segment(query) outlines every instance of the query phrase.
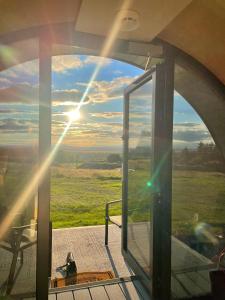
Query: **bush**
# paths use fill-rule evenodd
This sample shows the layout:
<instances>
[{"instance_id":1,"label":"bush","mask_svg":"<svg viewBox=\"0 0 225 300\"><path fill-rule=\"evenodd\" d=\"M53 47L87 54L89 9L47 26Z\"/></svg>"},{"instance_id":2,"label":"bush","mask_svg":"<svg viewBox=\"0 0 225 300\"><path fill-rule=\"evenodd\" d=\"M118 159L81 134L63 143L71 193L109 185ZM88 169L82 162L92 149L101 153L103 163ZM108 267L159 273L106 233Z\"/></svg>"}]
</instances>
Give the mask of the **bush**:
<instances>
[{"instance_id":1,"label":"bush","mask_svg":"<svg viewBox=\"0 0 225 300\"><path fill-rule=\"evenodd\" d=\"M111 163L117 163L121 162L121 156L118 154L109 154L107 158L107 161Z\"/></svg>"}]
</instances>

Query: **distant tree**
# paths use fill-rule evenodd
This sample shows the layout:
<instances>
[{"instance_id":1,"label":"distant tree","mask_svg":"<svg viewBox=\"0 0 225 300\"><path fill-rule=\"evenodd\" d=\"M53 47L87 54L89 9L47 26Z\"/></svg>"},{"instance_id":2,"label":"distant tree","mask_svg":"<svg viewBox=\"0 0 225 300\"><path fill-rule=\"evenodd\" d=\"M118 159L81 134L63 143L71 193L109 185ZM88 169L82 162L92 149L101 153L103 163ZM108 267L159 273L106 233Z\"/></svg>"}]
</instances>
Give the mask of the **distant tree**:
<instances>
[{"instance_id":1,"label":"distant tree","mask_svg":"<svg viewBox=\"0 0 225 300\"><path fill-rule=\"evenodd\" d=\"M175 165L183 166L184 168L188 167L192 169L198 170L213 171L225 172L225 161L223 156L221 152L218 148L214 143L206 143L200 142L197 148L195 149L189 149L186 147L180 151L174 151L173 156L174 161Z\"/></svg>"},{"instance_id":2,"label":"distant tree","mask_svg":"<svg viewBox=\"0 0 225 300\"><path fill-rule=\"evenodd\" d=\"M191 154L190 150L186 147L182 150L181 155L182 160L186 165L189 161L191 156Z\"/></svg>"},{"instance_id":3,"label":"distant tree","mask_svg":"<svg viewBox=\"0 0 225 300\"><path fill-rule=\"evenodd\" d=\"M107 157L107 161L111 163L116 163L121 162L121 156L118 154L109 154Z\"/></svg>"},{"instance_id":4,"label":"distant tree","mask_svg":"<svg viewBox=\"0 0 225 300\"><path fill-rule=\"evenodd\" d=\"M205 146L203 142L200 142L198 145L197 151L201 154L205 152Z\"/></svg>"}]
</instances>

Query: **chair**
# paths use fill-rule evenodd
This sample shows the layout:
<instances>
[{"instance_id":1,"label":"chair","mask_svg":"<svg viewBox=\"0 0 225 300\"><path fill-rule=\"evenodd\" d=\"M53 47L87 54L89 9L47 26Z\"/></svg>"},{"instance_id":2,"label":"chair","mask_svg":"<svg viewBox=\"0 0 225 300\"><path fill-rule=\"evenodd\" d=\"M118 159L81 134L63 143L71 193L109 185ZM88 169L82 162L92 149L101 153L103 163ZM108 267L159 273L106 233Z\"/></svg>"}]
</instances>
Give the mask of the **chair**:
<instances>
[{"instance_id":1,"label":"chair","mask_svg":"<svg viewBox=\"0 0 225 300\"><path fill-rule=\"evenodd\" d=\"M120 228L122 228L122 216L120 215L114 216L110 216L109 213L109 207L114 204L122 202L122 200L117 200L113 201L106 203L105 210L105 244L107 247L108 243L108 228L109 222L113 223L114 224Z\"/></svg>"},{"instance_id":2,"label":"chair","mask_svg":"<svg viewBox=\"0 0 225 300\"><path fill-rule=\"evenodd\" d=\"M21 269L23 265L24 260L24 256L23 251L28 248L32 246L37 242L36 231L36 222L35 224L25 225L23 226L11 227L8 232L4 239L0 241L0 248L4 249L7 251L11 252L13 256L8 277L2 287L3 288L5 287L7 295L11 293L12 289ZM16 272L16 269L18 259L20 259L20 266Z\"/></svg>"}]
</instances>

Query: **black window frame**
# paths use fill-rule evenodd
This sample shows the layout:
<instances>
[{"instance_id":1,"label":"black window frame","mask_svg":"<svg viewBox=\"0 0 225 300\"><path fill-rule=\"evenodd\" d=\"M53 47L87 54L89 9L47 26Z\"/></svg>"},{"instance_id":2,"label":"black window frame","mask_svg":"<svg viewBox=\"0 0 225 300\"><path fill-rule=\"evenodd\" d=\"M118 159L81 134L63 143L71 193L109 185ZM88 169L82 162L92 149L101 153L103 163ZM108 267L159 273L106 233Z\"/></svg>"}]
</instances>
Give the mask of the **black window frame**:
<instances>
[{"instance_id":1,"label":"black window frame","mask_svg":"<svg viewBox=\"0 0 225 300\"><path fill-rule=\"evenodd\" d=\"M158 300L170 299L171 291L171 219L172 171L172 142L173 120L174 71L174 55L169 46L164 49L164 57L161 64L158 64L146 72L125 89L124 94L124 123L123 138L124 142L123 147L123 174L122 203L122 251L124 258L147 289L151 297ZM132 255L127 247L127 221L128 199L128 162L129 140L129 98L131 93L152 79L153 83L152 104L152 151L153 157L152 172L157 192L152 193L152 218L150 234L150 251L151 277L150 280Z\"/></svg>"}]
</instances>

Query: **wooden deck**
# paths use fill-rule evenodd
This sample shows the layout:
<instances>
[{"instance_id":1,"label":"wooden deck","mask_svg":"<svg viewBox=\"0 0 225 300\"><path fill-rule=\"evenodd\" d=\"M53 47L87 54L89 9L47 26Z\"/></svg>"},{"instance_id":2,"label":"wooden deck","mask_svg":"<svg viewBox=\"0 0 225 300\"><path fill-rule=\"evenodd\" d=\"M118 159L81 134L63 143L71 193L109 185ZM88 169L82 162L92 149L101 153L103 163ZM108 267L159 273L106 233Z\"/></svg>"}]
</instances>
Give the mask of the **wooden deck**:
<instances>
[{"instance_id":1,"label":"wooden deck","mask_svg":"<svg viewBox=\"0 0 225 300\"><path fill-rule=\"evenodd\" d=\"M171 287L173 299L184 299L207 295L211 293L211 285L209 275L209 271L215 269L216 265L210 260L196 251L187 246L187 245L176 238L172 236L172 248L171 267L172 271L171 282ZM149 258L150 246L149 248L150 222L139 222L135 223L129 224L128 237L129 242L128 246L139 263L146 271L150 271L149 268L150 263Z\"/></svg>"},{"instance_id":2,"label":"wooden deck","mask_svg":"<svg viewBox=\"0 0 225 300\"><path fill-rule=\"evenodd\" d=\"M77 262L78 272L93 271L102 271L111 270L117 278L132 275L132 273L127 266L121 253L121 231L116 225L109 225L109 244L108 248L104 246L104 226L97 226L66 229L53 231L53 267L52 274L56 275L56 267L63 264L65 260L68 251L72 251ZM172 293L174 299L190 298L193 296L200 296L209 293L211 289L209 275L209 270L215 267L210 261L175 238L172 238ZM133 235L133 242L134 244L140 240L142 247L132 247L136 257L140 257L140 262L143 257L147 257L149 248L142 244L144 240L148 241L149 230L143 228L144 224L140 224L134 228ZM147 236L145 240L143 234Z\"/></svg>"},{"instance_id":3,"label":"wooden deck","mask_svg":"<svg viewBox=\"0 0 225 300\"><path fill-rule=\"evenodd\" d=\"M132 275L132 273L127 266L121 253L121 231L116 225L109 225L109 243L108 247L105 247L104 242L104 226L100 225L101 226L76 227L78 228L59 229L53 230L52 247L52 277L60 277L61 275L56 269L60 266L65 264L65 260L68 252L72 252L76 262L78 272L112 271L116 277L124 277Z\"/></svg>"},{"instance_id":4,"label":"wooden deck","mask_svg":"<svg viewBox=\"0 0 225 300\"><path fill-rule=\"evenodd\" d=\"M134 278L130 278L117 279L94 283L84 284L77 285L65 288L64 290L60 289L52 289L49 295L49 299L54 300L127 300L149 300L149 297L143 288L138 281Z\"/></svg>"},{"instance_id":5,"label":"wooden deck","mask_svg":"<svg viewBox=\"0 0 225 300\"><path fill-rule=\"evenodd\" d=\"M104 226L95 226L53 230L52 271L52 278L64 276L59 271L58 273L56 268L64 264L68 252L72 252L76 261L78 272L87 272L112 271L115 277L112 281L93 283L82 287L78 285L71 286L64 289L54 291L50 291L49 299L56 299L57 293L57 300L62 299L84 300L99 299L111 299L115 300L126 299L130 300L137 299L144 299L141 293L143 290L137 280L128 279L134 275L125 262L121 253L121 231L116 225L109 225L109 245L105 248L104 241ZM209 270L215 268L210 261L175 238L172 238L172 291L173 299L181 299L204 295L210 292ZM33 259L35 256L35 248L33 249L27 249L27 253L25 253L25 263L17 280L13 290L13 294L23 293L35 291L35 265ZM1 268L0 277L6 276L7 270L10 260L9 254L0 255L0 264ZM146 230L136 227L133 232L134 236L134 246L138 239L144 240L141 234L148 234L148 230ZM148 248L143 246L134 248L137 256L143 257L143 251ZM128 278L125 282L121 282L121 278ZM102 298L98 297L100 292ZM138 284L140 289L137 289Z\"/></svg>"},{"instance_id":6,"label":"wooden deck","mask_svg":"<svg viewBox=\"0 0 225 300\"><path fill-rule=\"evenodd\" d=\"M63 275L56 271L58 266L65 264L66 255L69 251L73 252L76 263L77 264L78 272L99 271L112 271L116 279L101 282L80 285L69 286L64 289L52 289L48 299L55 300L103 300L107 299L120 300L130 299L128 300L149 299L149 298L137 280L132 280L130 279L133 274L126 264L121 253L121 231L116 225L109 225L109 242L108 247L105 247L104 242L104 226L94 226L53 230L53 242L52 273L52 277L59 277ZM126 279L121 279L121 277Z\"/></svg>"}]
</instances>

